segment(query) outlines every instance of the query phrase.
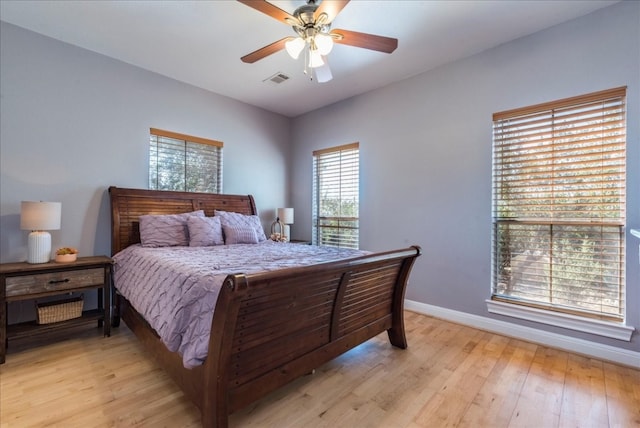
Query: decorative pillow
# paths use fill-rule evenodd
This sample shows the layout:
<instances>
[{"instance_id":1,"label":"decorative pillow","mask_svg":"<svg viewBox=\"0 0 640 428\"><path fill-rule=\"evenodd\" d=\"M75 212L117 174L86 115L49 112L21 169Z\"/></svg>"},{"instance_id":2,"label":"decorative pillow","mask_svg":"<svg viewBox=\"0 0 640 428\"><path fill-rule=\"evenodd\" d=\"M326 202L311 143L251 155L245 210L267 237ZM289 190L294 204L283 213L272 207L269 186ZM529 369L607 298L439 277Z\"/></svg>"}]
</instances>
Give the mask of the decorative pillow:
<instances>
[{"instance_id":1,"label":"decorative pillow","mask_svg":"<svg viewBox=\"0 0 640 428\"><path fill-rule=\"evenodd\" d=\"M204 217L192 216L188 218L187 222L189 237L189 246L206 246L223 245L224 241L222 231L221 221L220 217Z\"/></svg>"},{"instance_id":2,"label":"decorative pillow","mask_svg":"<svg viewBox=\"0 0 640 428\"><path fill-rule=\"evenodd\" d=\"M224 233L225 237L225 244L229 245L232 244L255 244L259 243L258 237L256 231L254 227L230 226L223 226Z\"/></svg>"},{"instance_id":3,"label":"decorative pillow","mask_svg":"<svg viewBox=\"0 0 640 428\"><path fill-rule=\"evenodd\" d=\"M139 217L140 225L140 236L142 246L147 247L184 246L189 246L187 221L189 217L194 216L204 217L204 210L200 210L191 212L179 214L159 215L143 215Z\"/></svg>"},{"instance_id":4,"label":"decorative pillow","mask_svg":"<svg viewBox=\"0 0 640 428\"><path fill-rule=\"evenodd\" d=\"M258 215L245 215L239 213L215 210L215 216L220 216L222 226L244 227L254 227L259 242L266 241L266 236Z\"/></svg>"}]
</instances>

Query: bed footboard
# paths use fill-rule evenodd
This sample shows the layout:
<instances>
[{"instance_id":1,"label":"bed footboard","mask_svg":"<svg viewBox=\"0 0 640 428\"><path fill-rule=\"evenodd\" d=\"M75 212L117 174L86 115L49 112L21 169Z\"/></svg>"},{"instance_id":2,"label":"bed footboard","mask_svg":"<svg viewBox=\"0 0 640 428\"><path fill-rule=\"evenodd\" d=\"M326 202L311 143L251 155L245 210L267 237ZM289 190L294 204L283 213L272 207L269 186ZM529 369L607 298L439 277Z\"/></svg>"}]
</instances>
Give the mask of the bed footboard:
<instances>
[{"instance_id":1,"label":"bed footboard","mask_svg":"<svg viewBox=\"0 0 640 428\"><path fill-rule=\"evenodd\" d=\"M203 427L227 427L227 415L241 408L386 330L392 345L404 349L407 345L404 328L403 310L406 285L412 267L421 250L416 246L407 249L374 254L354 259L251 275L232 275L227 278L219 297L212 322L208 357L204 365L205 379L202 391L202 401L198 404L202 412Z\"/></svg>"}]
</instances>

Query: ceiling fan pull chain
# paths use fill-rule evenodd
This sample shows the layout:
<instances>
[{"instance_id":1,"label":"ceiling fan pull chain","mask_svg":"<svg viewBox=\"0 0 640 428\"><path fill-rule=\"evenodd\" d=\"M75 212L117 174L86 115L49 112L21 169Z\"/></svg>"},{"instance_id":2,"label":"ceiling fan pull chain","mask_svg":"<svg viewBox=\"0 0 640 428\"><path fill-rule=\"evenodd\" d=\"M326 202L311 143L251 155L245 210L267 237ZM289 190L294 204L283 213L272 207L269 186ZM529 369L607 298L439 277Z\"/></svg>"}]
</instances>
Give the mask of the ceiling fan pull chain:
<instances>
[{"instance_id":1,"label":"ceiling fan pull chain","mask_svg":"<svg viewBox=\"0 0 640 428\"><path fill-rule=\"evenodd\" d=\"M304 74L308 76L310 81L313 81L313 74L312 70L309 66L309 62L310 48L307 46L305 46L304 53L305 53L304 58Z\"/></svg>"}]
</instances>

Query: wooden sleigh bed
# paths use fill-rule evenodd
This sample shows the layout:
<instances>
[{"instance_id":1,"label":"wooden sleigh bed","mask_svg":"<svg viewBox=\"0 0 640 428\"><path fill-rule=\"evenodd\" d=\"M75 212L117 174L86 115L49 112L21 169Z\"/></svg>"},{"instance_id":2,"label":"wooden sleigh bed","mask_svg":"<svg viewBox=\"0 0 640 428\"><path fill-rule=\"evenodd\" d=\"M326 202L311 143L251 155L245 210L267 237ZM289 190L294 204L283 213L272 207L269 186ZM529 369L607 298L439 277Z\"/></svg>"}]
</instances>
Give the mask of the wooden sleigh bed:
<instances>
[{"instance_id":1,"label":"wooden sleigh bed","mask_svg":"<svg viewBox=\"0 0 640 428\"><path fill-rule=\"evenodd\" d=\"M120 316L184 392L201 409L203 427L227 427L228 415L377 335L386 331L392 346L407 348L403 317L403 307L406 284L415 259L420 255L420 247L414 246L405 249L376 253L349 259L254 274L237 274L227 276L219 293L212 320L206 359L203 364L187 370L179 354L168 350L157 334L127 300L117 294L113 321L117 326ZM112 255L140 241L139 216L147 214L167 214L182 213L203 209L206 216L213 216L215 210L231 211L249 215L258 213L252 196L158 191L109 187L112 213Z\"/></svg>"}]
</instances>

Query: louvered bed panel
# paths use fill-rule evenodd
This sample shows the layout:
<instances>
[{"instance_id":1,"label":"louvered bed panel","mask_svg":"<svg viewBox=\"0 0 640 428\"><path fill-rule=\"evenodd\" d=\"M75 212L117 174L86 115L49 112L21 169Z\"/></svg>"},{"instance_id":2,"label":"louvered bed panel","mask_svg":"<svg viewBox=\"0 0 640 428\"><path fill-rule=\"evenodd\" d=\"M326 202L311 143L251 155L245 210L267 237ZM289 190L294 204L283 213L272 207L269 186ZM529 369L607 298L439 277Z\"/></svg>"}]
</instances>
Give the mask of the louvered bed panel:
<instances>
[{"instance_id":1,"label":"louvered bed panel","mask_svg":"<svg viewBox=\"0 0 640 428\"><path fill-rule=\"evenodd\" d=\"M401 268L401 262L393 265L381 267L370 271L354 273L345 292L338 330L338 336L344 335L370 324L386 314L390 316L393 309L395 285Z\"/></svg>"}]
</instances>

